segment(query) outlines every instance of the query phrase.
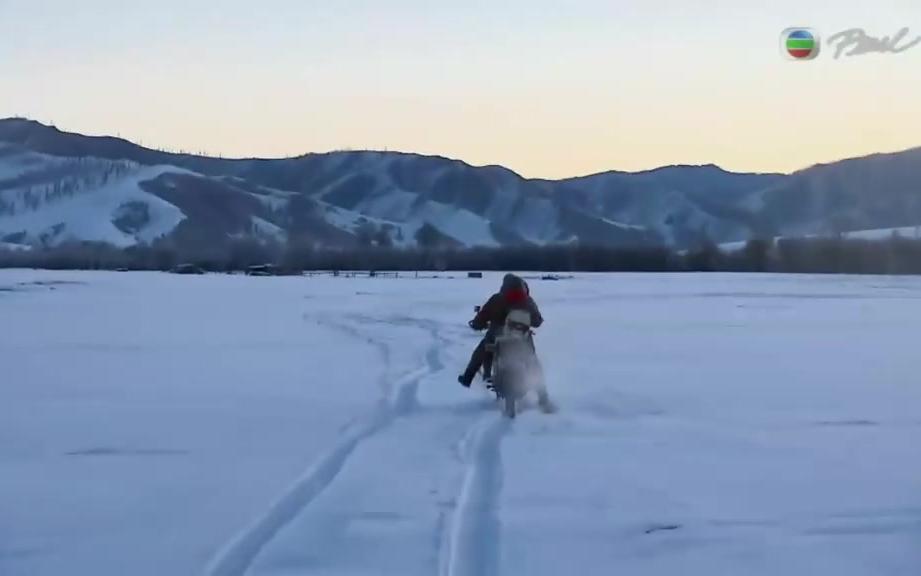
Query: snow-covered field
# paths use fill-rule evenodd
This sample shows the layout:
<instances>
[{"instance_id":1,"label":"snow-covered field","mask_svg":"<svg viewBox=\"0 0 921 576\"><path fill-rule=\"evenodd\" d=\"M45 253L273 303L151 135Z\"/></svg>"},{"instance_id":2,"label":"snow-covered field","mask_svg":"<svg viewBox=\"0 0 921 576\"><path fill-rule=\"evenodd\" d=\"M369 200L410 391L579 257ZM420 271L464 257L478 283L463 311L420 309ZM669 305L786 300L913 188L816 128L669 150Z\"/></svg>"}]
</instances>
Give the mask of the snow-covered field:
<instances>
[{"instance_id":1,"label":"snow-covered field","mask_svg":"<svg viewBox=\"0 0 921 576\"><path fill-rule=\"evenodd\" d=\"M473 310L498 285L498 278L265 278L0 270L0 575L90 575L95 576L371 574L466 576L575 574L918 575L921 564L921 278L712 275L586 275L557 282L529 280L547 321L536 340L560 413L524 412L514 423L504 419L484 389L463 390L454 380L479 337L465 326Z\"/></svg>"}]
</instances>

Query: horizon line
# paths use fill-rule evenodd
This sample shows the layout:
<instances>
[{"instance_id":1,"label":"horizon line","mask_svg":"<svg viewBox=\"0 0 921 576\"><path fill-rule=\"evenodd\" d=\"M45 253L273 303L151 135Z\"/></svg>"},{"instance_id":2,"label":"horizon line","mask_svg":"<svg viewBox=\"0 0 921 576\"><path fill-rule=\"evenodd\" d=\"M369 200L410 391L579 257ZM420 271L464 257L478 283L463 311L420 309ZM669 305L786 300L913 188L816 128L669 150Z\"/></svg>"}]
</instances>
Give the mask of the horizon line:
<instances>
[{"instance_id":1,"label":"horizon line","mask_svg":"<svg viewBox=\"0 0 921 576\"><path fill-rule=\"evenodd\" d=\"M238 156L230 157L217 153L205 151L192 152L166 147L152 147L119 134L91 134L63 129L52 121L44 121L21 115L0 117L0 123L12 121L21 121L38 125L64 134L91 139L115 139L145 150L173 155L234 162L251 161L275 161L294 160L314 155L353 154L357 153L402 155L458 162L475 169L497 168L508 171L526 181L557 182L584 179L613 173L636 175L645 174L672 168L714 168L728 174L743 175L778 176L789 176L805 170L843 162L879 156L895 155L921 149L921 144L890 152L874 152L858 156L843 157L832 161L818 162L790 171L743 171L729 170L713 162L701 164L684 163L664 164L649 168L632 171L614 168L583 174L558 178L530 177L522 174L516 170L499 163L474 164L466 160L435 153L426 153L394 149L354 148L348 147L319 151L311 151L285 156Z\"/></svg>"}]
</instances>

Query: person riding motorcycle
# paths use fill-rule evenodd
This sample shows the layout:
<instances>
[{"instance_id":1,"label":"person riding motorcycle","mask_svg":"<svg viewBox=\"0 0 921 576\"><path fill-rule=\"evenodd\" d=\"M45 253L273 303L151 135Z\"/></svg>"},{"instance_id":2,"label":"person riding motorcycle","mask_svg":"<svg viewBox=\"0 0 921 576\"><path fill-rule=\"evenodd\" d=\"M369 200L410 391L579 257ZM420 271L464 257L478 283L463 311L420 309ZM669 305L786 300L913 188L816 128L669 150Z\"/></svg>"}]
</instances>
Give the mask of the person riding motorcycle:
<instances>
[{"instance_id":1,"label":"person riding motorcycle","mask_svg":"<svg viewBox=\"0 0 921 576\"><path fill-rule=\"evenodd\" d=\"M487 344L493 342L502 329L510 310L521 309L529 312L532 328L542 326L543 318L535 301L531 298L527 284L523 279L513 274L505 274L500 290L491 296L484 305L480 307L476 315L468 324L474 330L486 330L485 336L474 350L464 373L458 376L458 382L469 388L480 367L484 366L487 375L492 358L486 348ZM550 401L545 387L540 383L537 393L542 406Z\"/></svg>"}]
</instances>

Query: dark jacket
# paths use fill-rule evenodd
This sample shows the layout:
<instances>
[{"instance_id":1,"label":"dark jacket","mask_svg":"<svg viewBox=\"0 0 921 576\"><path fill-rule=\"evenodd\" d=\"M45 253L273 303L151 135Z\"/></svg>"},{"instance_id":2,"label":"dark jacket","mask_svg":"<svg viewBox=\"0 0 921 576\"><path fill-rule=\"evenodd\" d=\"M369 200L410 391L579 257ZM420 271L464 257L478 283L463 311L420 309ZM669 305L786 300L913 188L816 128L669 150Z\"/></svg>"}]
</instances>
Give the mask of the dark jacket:
<instances>
[{"instance_id":1,"label":"dark jacket","mask_svg":"<svg viewBox=\"0 0 921 576\"><path fill-rule=\"evenodd\" d=\"M515 309L526 309L530 314L532 327L539 327L543 322L543 318L534 300L530 297L527 285L522 279L511 275L507 275L501 290L490 297L470 323L471 327L477 330L488 329L490 333L497 331L503 325L510 310Z\"/></svg>"}]
</instances>

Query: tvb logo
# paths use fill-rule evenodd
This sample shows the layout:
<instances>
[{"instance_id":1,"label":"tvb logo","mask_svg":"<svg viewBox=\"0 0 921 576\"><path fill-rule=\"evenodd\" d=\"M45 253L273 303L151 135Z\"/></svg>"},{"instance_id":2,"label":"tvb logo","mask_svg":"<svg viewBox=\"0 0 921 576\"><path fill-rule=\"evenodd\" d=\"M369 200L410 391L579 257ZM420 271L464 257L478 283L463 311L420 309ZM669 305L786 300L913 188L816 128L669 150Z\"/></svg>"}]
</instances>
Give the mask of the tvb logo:
<instances>
[{"instance_id":1,"label":"tvb logo","mask_svg":"<svg viewBox=\"0 0 921 576\"><path fill-rule=\"evenodd\" d=\"M814 30L809 28L788 28L781 33L781 51L789 60L810 60L814 59L818 56L820 49L820 41L818 33Z\"/></svg>"}]
</instances>

